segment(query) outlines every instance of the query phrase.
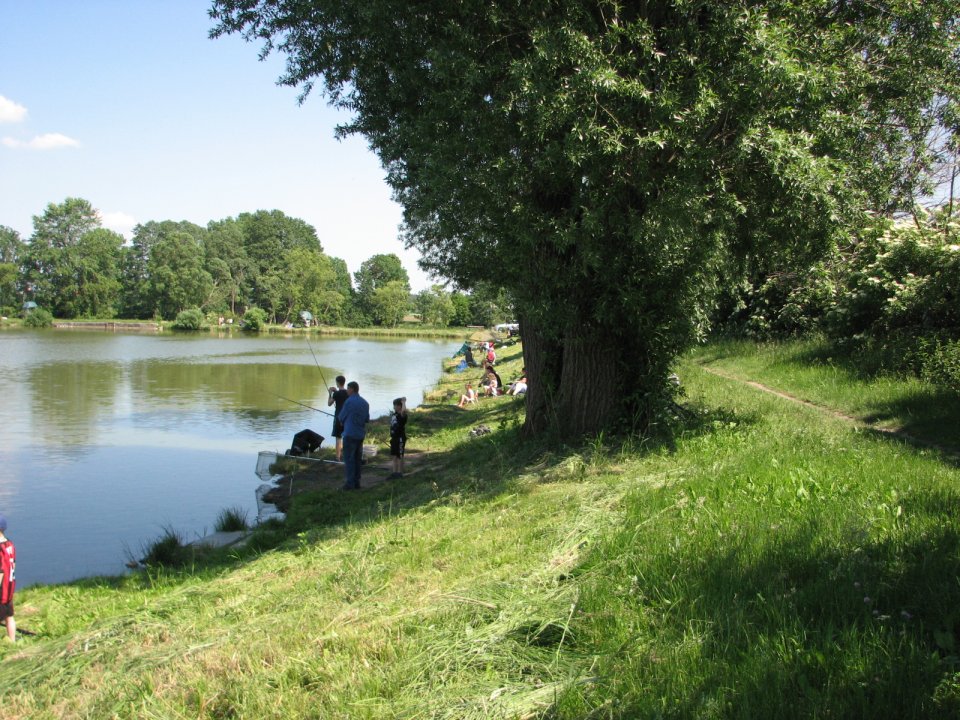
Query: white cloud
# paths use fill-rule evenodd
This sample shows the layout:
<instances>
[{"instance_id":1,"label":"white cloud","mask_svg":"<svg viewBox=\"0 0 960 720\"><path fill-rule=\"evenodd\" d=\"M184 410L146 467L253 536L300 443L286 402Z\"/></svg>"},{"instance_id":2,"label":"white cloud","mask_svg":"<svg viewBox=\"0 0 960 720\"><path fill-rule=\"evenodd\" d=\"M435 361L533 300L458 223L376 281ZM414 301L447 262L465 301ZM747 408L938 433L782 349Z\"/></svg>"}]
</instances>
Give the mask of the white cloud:
<instances>
[{"instance_id":1,"label":"white cloud","mask_svg":"<svg viewBox=\"0 0 960 720\"><path fill-rule=\"evenodd\" d=\"M74 139L59 133L49 133L36 136L28 141L23 141L8 137L2 138L2 144L11 148L26 148L40 150L56 149L66 147L79 147L80 143Z\"/></svg>"},{"instance_id":2,"label":"white cloud","mask_svg":"<svg viewBox=\"0 0 960 720\"><path fill-rule=\"evenodd\" d=\"M0 122L6 122L10 123L23 121L27 114L27 108L1 95L0 96Z\"/></svg>"},{"instance_id":3,"label":"white cloud","mask_svg":"<svg viewBox=\"0 0 960 720\"><path fill-rule=\"evenodd\" d=\"M138 221L132 216L123 212L105 212L100 214L103 227L129 237Z\"/></svg>"}]
</instances>

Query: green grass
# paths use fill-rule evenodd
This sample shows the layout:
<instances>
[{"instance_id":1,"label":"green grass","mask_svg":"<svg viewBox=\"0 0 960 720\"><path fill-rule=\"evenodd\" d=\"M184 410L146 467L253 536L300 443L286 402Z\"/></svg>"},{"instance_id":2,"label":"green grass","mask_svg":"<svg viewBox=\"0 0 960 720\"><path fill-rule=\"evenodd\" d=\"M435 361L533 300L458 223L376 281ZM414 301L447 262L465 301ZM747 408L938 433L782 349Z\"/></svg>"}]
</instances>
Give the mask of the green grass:
<instances>
[{"instance_id":1,"label":"green grass","mask_svg":"<svg viewBox=\"0 0 960 720\"><path fill-rule=\"evenodd\" d=\"M234 506L221 510L214 523L214 530L217 532L231 532L246 531L249 527L249 517L247 511L241 507Z\"/></svg>"},{"instance_id":2,"label":"green grass","mask_svg":"<svg viewBox=\"0 0 960 720\"><path fill-rule=\"evenodd\" d=\"M188 563L192 557L193 551L186 543L181 533L168 526L159 538L146 544L141 551L140 563L149 567L179 567Z\"/></svg>"},{"instance_id":3,"label":"green grass","mask_svg":"<svg viewBox=\"0 0 960 720\"><path fill-rule=\"evenodd\" d=\"M696 361L710 368L764 384L822 406L849 414L867 423L881 428L902 430L908 434L960 451L960 395L915 378L904 379L890 375L866 376L857 364L844 357L834 357L825 341L804 341L760 344L734 341L712 344L694 353Z\"/></svg>"},{"instance_id":4,"label":"green grass","mask_svg":"<svg viewBox=\"0 0 960 720\"><path fill-rule=\"evenodd\" d=\"M848 422L708 373L691 357L679 367L691 415L670 441L601 438L576 449L526 443L518 435L523 402L510 398L486 399L466 411L451 407L469 374L447 374L424 408L411 414L409 447L424 451L419 470L400 481L352 494L326 490L299 496L285 524L269 523L253 532L249 546L199 556L185 569L153 568L121 579L93 579L62 586L29 588L17 594L18 623L38 634L14 646L1 644L0 700L6 717L240 718L249 717L329 718L948 717L960 713L960 585L958 467L936 453L863 431ZM724 369L747 377L755 359L744 347L741 362L729 346L722 351ZM518 375L521 359L513 348L499 370L505 382ZM494 432L472 439L468 431L482 422Z\"/></svg>"}]
</instances>

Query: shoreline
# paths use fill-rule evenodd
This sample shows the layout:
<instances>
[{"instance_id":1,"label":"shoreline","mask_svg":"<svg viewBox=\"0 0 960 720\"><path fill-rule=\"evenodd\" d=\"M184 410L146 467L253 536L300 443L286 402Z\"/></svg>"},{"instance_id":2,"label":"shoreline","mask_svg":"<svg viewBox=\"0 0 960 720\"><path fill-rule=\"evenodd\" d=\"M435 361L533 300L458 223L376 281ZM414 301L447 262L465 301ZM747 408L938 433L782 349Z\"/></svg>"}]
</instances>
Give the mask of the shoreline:
<instances>
[{"instance_id":1,"label":"shoreline","mask_svg":"<svg viewBox=\"0 0 960 720\"><path fill-rule=\"evenodd\" d=\"M413 326L399 326L394 328L322 326L308 328L286 327L279 325L266 325L262 330L249 335L305 335L361 337L462 339L467 337L477 328L463 327L439 328ZM49 329L58 330L88 330L106 332L149 332L206 335L231 335L245 332L236 324L219 326L211 325L195 331L175 330L172 321L107 320L55 320ZM19 319L13 321L9 319L0 323L0 330L27 329Z\"/></svg>"}]
</instances>

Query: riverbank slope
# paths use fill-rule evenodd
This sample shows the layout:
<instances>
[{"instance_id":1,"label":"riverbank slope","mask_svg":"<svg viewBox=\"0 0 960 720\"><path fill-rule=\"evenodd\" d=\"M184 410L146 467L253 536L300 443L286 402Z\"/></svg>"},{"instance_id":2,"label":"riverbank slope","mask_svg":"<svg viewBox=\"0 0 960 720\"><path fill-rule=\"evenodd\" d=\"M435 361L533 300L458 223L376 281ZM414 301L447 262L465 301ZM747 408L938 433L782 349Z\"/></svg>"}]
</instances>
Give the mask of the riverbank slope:
<instances>
[{"instance_id":1,"label":"riverbank slope","mask_svg":"<svg viewBox=\"0 0 960 720\"><path fill-rule=\"evenodd\" d=\"M502 396L464 410L452 406L469 374L448 373L410 421L410 446L431 458L418 473L353 494L320 487L295 497L286 522L259 528L246 547L210 554L185 570L151 569L129 577L26 590L17 597L18 622L37 635L1 649L0 691L5 717L476 717L927 717L955 713L960 706L957 672L960 470L935 450L919 449L702 369L721 358L702 356L680 364L685 411L659 439L596 439L576 449L521 441L522 401ZM519 346L503 353L503 380L519 375Z\"/></svg>"}]
</instances>

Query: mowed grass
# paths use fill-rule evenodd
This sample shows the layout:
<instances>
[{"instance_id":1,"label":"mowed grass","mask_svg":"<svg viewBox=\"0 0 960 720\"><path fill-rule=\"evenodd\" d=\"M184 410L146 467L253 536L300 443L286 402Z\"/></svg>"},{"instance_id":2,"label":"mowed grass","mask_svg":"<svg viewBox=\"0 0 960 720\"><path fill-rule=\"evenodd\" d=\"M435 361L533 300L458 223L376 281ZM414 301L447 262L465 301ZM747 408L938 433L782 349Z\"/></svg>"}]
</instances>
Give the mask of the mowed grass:
<instances>
[{"instance_id":1,"label":"mowed grass","mask_svg":"<svg viewBox=\"0 0 960 720\"><path fill-rule=\"evenodd\" d=\"M521 441L522 402L511 398L484 399L476 409L451 408L467 375L446 375L439 389L410 419L410 445L426 452L419 470L403 480L357 493L319 492L300 496L286 524L260 528L247 548L212 556L183 571L151 569L128 578L95 580L18 592L18 622L38 635L0 648L2 717L246 718L947 717L960 714L959 470L937 453L864 432L849 423L708 373L691 359L679 366L689 413L672 436L655 440L599 438L573 449ZM507 352L501 375L507 382L519 373L517 348ZM492 433L472 438L467 432L481 423ZM730 370L747 373L727 354Z\"/></svg>"}]
</instances>

